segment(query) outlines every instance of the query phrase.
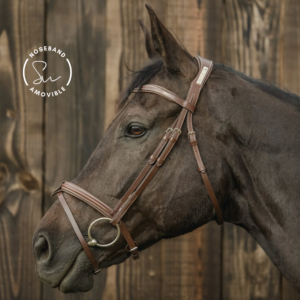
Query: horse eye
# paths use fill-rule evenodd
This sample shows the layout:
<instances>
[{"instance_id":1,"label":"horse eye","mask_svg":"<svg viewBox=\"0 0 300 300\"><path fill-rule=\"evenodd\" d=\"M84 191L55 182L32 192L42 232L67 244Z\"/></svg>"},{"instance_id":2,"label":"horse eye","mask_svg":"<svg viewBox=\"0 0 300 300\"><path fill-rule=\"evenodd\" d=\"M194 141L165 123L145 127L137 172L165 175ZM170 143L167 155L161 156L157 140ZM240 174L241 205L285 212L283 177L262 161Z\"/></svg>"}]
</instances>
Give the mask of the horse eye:
<instances>
[{"instance_id":1,"label":"horse eye","mask_svg":"<svg viewBox=\"0 0 300 300\"><path fill-rule=\"evenodd\" d=\"M145 132L145 128L142 127L137 125L132 125L128 127L127 135L133 137L137 137L142 136Z\"/></svg>"}]
</instances>

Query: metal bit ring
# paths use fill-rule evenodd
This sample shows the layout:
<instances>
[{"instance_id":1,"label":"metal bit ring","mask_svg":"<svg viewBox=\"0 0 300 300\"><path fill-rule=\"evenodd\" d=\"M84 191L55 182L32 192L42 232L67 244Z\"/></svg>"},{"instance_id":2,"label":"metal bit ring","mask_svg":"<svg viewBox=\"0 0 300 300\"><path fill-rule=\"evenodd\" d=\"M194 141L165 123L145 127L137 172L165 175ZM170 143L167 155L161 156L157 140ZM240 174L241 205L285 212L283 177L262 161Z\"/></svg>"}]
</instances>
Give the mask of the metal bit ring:
<instances>
[{"instance_id":1,"label":"metal bit ring","mask_svg":"<svg viewBox=\"0 0 300 300\"><path fill-rule=\"evenodd\" d=\"M102 217L102 218L97 219L91 223L88 229L88 236L89 238L88 245L93 247L97 246L98 247L108 247L116 243L120 236L120 228L118 224L114 225L116 226L118 231L117 234L116 238L110 243L102 245L103 244L98 244L97 240L92 238L91 233L91 229L94 224L99 221L105 220L110 221L112 221L112 219L106 217Z\"/></svg>"}]
</instances>

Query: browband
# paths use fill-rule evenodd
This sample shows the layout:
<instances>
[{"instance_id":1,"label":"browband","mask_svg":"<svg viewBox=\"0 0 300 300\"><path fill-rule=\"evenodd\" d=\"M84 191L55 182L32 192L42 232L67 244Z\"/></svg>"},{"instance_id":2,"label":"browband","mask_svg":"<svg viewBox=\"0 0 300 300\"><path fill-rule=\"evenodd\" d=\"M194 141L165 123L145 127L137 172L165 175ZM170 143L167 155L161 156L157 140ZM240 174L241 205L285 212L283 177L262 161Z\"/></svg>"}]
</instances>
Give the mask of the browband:
<instances>
[{"instance_id":1,"label":"browband","mask_svg":"<svg viewBox=\"0 0 300 300\"><path fill-rule=\"evenodd\" d=\"M143 92L147 93L151 93L159 95L170 101L178 104L182 107L185 108L191 112L194 113L196 106L191 103L180 98L176 95L170 91L160 86L152 84L147 84L140 88L134 88L133 93Z\"/></svg>"}]
</instances>

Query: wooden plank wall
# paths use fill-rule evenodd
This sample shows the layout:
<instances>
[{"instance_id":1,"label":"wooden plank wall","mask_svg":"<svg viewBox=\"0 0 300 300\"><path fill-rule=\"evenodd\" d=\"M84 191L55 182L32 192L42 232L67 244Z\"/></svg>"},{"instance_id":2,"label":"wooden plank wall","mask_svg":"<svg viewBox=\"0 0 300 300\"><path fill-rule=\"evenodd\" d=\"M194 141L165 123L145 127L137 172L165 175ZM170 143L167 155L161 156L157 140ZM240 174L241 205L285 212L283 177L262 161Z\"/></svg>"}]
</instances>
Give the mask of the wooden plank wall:
<instances>
[{"instance_id":1,"label":"wooden plank wall","mask_svg":"<svg viewBox=\"0 0 300 300\"><path fill-rule=\"evenodd\" d=\"M278 0L270 2L266 1L255 2L253 1L245 1L227 0L223 10L222 55L222 61L226 64L250 76L263 79L272 82L279 82L280 64L280 48L281 34L280 30L281 4ZM279 290L280 282L280 275L278 271L261 248L247 232L231 224L227 224L224 228L223 251L223 299L230 299L234 300L245 299L280 299L280 294Z\"/></svg>"},{"instance_id":2,"label":"wooden plank wall","mask_svg":"<svg viewBox=\"0 0 300 300\"><path fill-rule=\"evenodd\" d=\"M8 1L0 0L0 211L0 299L76 300L83 299L126 300L144 299L265 300L296 300L300 297L279 273L259 246L243 229L227 224L221 228L212 222L191 233L174 239L163 241L144 251L139 261L128 260L119 266L114 266L96 276L93 290L84 294L64 295L40 283L34 272L31 245L32 235L42 215L52 204L50 193L63 179L70 180L78 173L98 143L105 129L114 117L114 104L120 90L127 83L129 73L124 63L136 71L146 60L143 38L137 19L141 18L149 26L148 16L144 4L150 4L164 23L179 39L193 55L200 54L215 61L222 62L251 76L276 83L300 95L300 22L299 18L300 4L299 0L262 0L258 1L234 0L154 0L144 1L124 0ZM26 57L32 49L46 44L64 49L72 64L74 75L70 86L65 93L56 98L43 100L31 94L23 84L21 70ZM69 73L55 58L41 53L38 58L47 60L50 73L58 71L63 74ZM51 90L56 83L46 83L45 90Z\"/></svg>"},{"instance_id":3,"label":"wooden plank wall","mask_svg":"<svg viewBox=\"0 0 300 300\"><path fill-rule=\"evenodd\" d=\"M283 2L282 6L283 16L282 21L283 25L281 30L283 35L281 48L282 54L280 58L281 62L281 70L280 84L284 87L298 95L300 95L300 34L300 19L296 16L299 16L300 12L300 5L299 1L295 0L288 0ZM283 277L282 282L282 299L287 300L296 300L300 299L299 295L290 285Z\"/></svg>"},{"instance_id":4,"label":"wooden plank wall","mask_svg":"<svg viewBox=\"0 0 300 300\"><path fill-rule=\"evenodd\" d=\"M1 1L0 16L0 137L0 268L0 299L41 299L41 285L38 281L33 267L34 263L31 244L33 232L37 226L42 215L42 172L43 150L42 144L43 138L43 100L34 98L31 92L25 86L22 76L22 70L25 60L34 47L44 43L44 33L42 29L44 25L44 3L38 0L26 1L14 0L10 1ZM43 60L43 53L37 57Z\"/></svg>"}]
</instances>

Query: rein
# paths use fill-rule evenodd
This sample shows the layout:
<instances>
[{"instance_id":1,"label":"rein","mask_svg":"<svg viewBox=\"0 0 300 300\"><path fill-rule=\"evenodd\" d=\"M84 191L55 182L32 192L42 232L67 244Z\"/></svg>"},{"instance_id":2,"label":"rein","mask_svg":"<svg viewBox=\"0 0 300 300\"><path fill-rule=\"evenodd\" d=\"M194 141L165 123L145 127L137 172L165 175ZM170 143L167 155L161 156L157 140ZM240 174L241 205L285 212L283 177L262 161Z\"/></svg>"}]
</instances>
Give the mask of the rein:
<instances>
[{"instance_id":1,"label":"rein","mask_svg":"<svg viewBox=\"0 0 300 300\"><path fill-rule=\"evenodd\" d=\"M213 66L213 62L196 55L199 68L198 74L192 82L190 86L186 100L182 99L170 91L160 86L151 84L147 84L140 88L133 89L133 93L137 93L141 92L148 93L154 93L180 105L182 109L174 123L167 130L159 144L138 176L124 195L119 201L113 209L97 198L85 190L70 182L63 182L59 188L54 191L53 195L57 194L63 208L84 250L94 269L94 275L100 271L98 264L89 246L94 247L108 247L116 243L121 232L127 242L125 250L130 253L134 260L139 259L138 245L132 238L125 225L122 218L141 193L142 193L158 170L163 164L179 138L184 121L187 119L188 137L194 153L199 170L206 188L215 210L217 222L220 226L223 222L222 212L209 180L197 145L196 134L193 128L192 119L198 100L201 90L208 79L211 73ZM83 236L64 197L63 192L73 196L83 201L105 216L94 221L90 225L88 229L88 235L89 239L88 244ZM91 229L94 224L101 221L110 221L111 224L117 227L118 232L115 240L108 244L102 245L92 238L91 233Z\"/></svg>"}]
</instances>

